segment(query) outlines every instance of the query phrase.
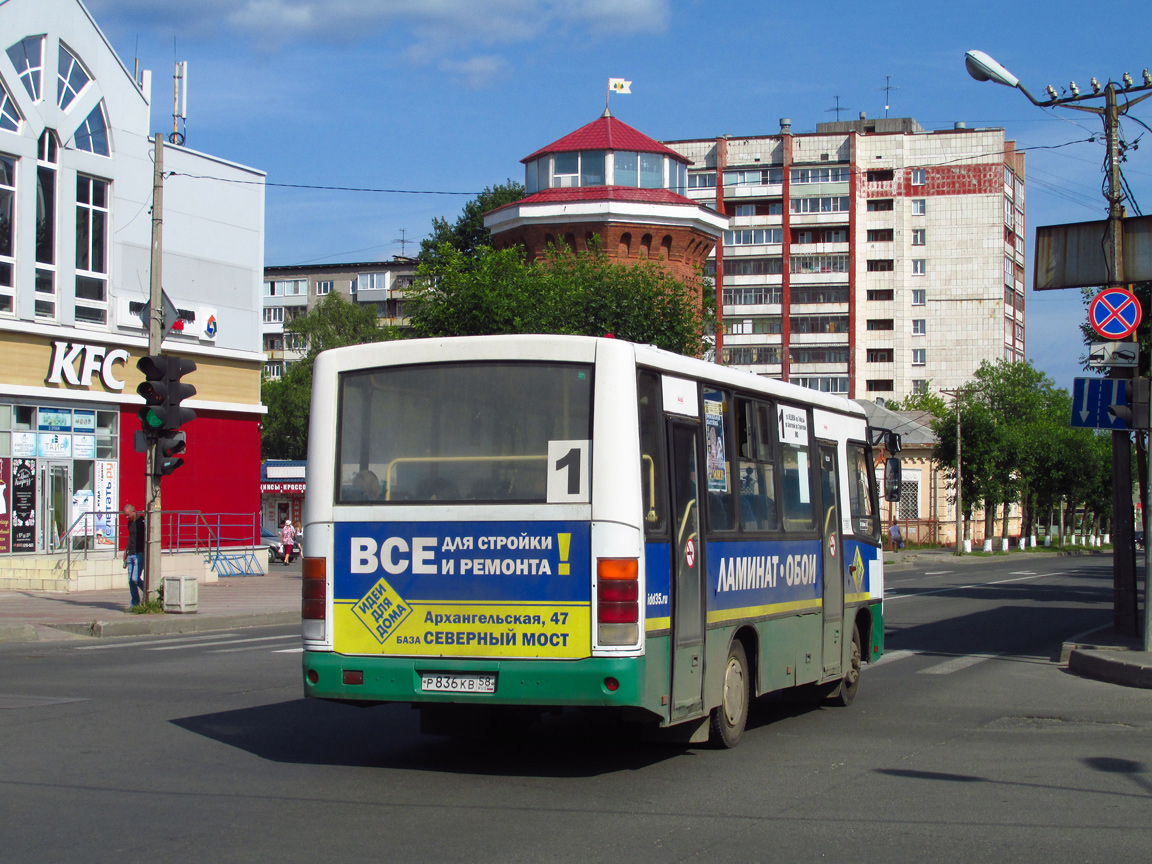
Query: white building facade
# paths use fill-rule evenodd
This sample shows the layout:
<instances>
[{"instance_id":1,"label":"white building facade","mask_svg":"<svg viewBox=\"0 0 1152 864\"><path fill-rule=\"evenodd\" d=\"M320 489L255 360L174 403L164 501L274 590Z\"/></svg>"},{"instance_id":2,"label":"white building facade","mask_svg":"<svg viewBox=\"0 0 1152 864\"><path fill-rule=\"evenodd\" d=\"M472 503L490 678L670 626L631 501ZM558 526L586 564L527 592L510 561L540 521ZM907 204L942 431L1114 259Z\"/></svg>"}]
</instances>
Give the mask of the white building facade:
<instances>
[{"instance_id":1,"label":"white building facade","mask_svg":"<svg viewBox=\"0 0 1152 864\"><path fill-rule=\"evenodd\" d=\"M903 398L917 390L952 388L966 381L984 360L1025 359L1024 284L1024 157L999 129L953 129L928 133L910 118L818 124L816 133L794 134L785 119L779 135L663 142L691 160L688 196L733 218L713 261L722 304L722 362L827 392L862 398Z\"/></svg>"},{"instance_id":2,"label":"white building facade","mask_svg":"<svg viewBox=\"0 0 1152 864\"><path fill-rule=\"evenodd\" d=\"M59 555L67 548L92 551L92 536L76 537L78 516L144 505L144 455L134 452L133 433L140 428L137 360L149 352L141 310L149 295L152 226L153 154L150 126L150 74L136 76L121 61L80 0L8 0L0 5L0 354L0 559L0 581L24 578L38 566L34 557ZM183 146L165 147L163 284L181 319L163 342L163 352L193 359L199 368L185 378L198 389L188 403L199 415L188 426L188 463L164 481L164 509L259 513L259 461L261 280L264 237L263 173ZM122 524L109 514L97 535L106 552L122 544ZM117 567L80 587L105 587L123 575ZM45 581L20 587L67 587Z\"/></svg>"}]
</instances>

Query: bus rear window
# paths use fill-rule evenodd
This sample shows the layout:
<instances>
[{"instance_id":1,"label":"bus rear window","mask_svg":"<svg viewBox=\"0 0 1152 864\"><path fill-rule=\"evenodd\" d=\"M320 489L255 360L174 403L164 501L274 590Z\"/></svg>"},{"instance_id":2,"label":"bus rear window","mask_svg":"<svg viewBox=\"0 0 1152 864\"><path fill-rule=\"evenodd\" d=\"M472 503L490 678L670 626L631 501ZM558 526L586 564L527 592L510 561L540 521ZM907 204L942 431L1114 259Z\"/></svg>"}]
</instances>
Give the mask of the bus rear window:
<instances>
[{"instance_id":1,"label":"bus rear window","mask_svg":"<svg viewBox=\"0 0 1152 864\"><path fill-rule=\"evenodd\" d=\"M545 502L549 441L588 441L591 437L592 367L588 365L532 363L476 363L383 368L345 373L340 378L336 503L385 502Z\"/></svg>"}]
</instances>

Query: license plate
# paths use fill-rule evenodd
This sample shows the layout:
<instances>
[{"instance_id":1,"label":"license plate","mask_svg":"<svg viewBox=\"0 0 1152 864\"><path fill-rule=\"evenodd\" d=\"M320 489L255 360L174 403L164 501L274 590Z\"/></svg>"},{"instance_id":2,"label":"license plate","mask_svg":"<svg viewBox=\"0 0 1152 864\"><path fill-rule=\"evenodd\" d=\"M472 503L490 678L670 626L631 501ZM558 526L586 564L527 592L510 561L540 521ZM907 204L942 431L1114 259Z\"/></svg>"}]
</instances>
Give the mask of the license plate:
<instances>
[{"instance_id":1,"label":"license plate","mask_svg":"<svg viewBox=\"0 0 1152 864\"><path fill-rule=\"evenodd\" d=\"M435 673L423 672L421 676L421 687L422 691L443 692L494 693L496 688L496 673Z\"/></svg>"}]
</instances>

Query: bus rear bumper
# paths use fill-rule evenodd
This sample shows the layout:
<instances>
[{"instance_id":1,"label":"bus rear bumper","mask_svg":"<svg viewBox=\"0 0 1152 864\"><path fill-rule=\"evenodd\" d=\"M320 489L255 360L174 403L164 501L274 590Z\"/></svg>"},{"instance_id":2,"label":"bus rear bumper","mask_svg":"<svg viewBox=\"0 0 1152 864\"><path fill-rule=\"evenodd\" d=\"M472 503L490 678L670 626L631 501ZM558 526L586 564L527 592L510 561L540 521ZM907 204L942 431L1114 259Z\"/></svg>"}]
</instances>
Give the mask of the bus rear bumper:
<instances>
[{"instance_id":1,"label":"bus rear bumper","mask_svg":"<svg viewBox=\"0 0 1152 864\"><path fill-rule=\"evenodd\" d=\"M498 660L445 658L379 657L305 651L303 658L304 693L306 697L350 702L457 703L550 707L569 706L644 707L645 657L589 658L577 660ZM496 674L496 693L428 692L421 689L421 675L428 672L441 673L483 672ZM349 679L358 681L359 675L349 673L362 673L362 684L344 683Z\"/></svg>"}]
</instances>

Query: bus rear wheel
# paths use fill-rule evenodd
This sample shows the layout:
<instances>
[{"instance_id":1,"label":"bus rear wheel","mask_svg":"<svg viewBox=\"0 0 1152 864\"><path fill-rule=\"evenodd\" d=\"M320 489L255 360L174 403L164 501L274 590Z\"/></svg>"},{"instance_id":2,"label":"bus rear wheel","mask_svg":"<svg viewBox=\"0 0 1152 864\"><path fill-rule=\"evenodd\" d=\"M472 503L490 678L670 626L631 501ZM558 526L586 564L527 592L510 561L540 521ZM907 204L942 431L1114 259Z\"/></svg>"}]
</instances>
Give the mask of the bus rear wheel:
<instances>
[{"instance_id":1,"label":"bus rear wheel","mask_svg":"<svg viewBox=\"0 0 1152 864\"><path fill-rule=\"evenodd\" d=\"M858 625L854 625L849 665L840 683L830 695L830 701L835 705L846 707L852 704L858 691L862 664L862 642Z\"/></svg>"},{"instance_id":2,"label":"bus rear wheel","mask_svg":"<svg viewBox=\"0 0 1152 864\"><path fill-rule=\"evenodd\" d=\"M734 640L730 648L724 672L722 701L720 705L713 709L710 716L710 741L713 746L720 748L731 748L736 746L740 740L745 729L748 715L750 687L747 658L743 643Z\"/></svg>"}]
</instances>

